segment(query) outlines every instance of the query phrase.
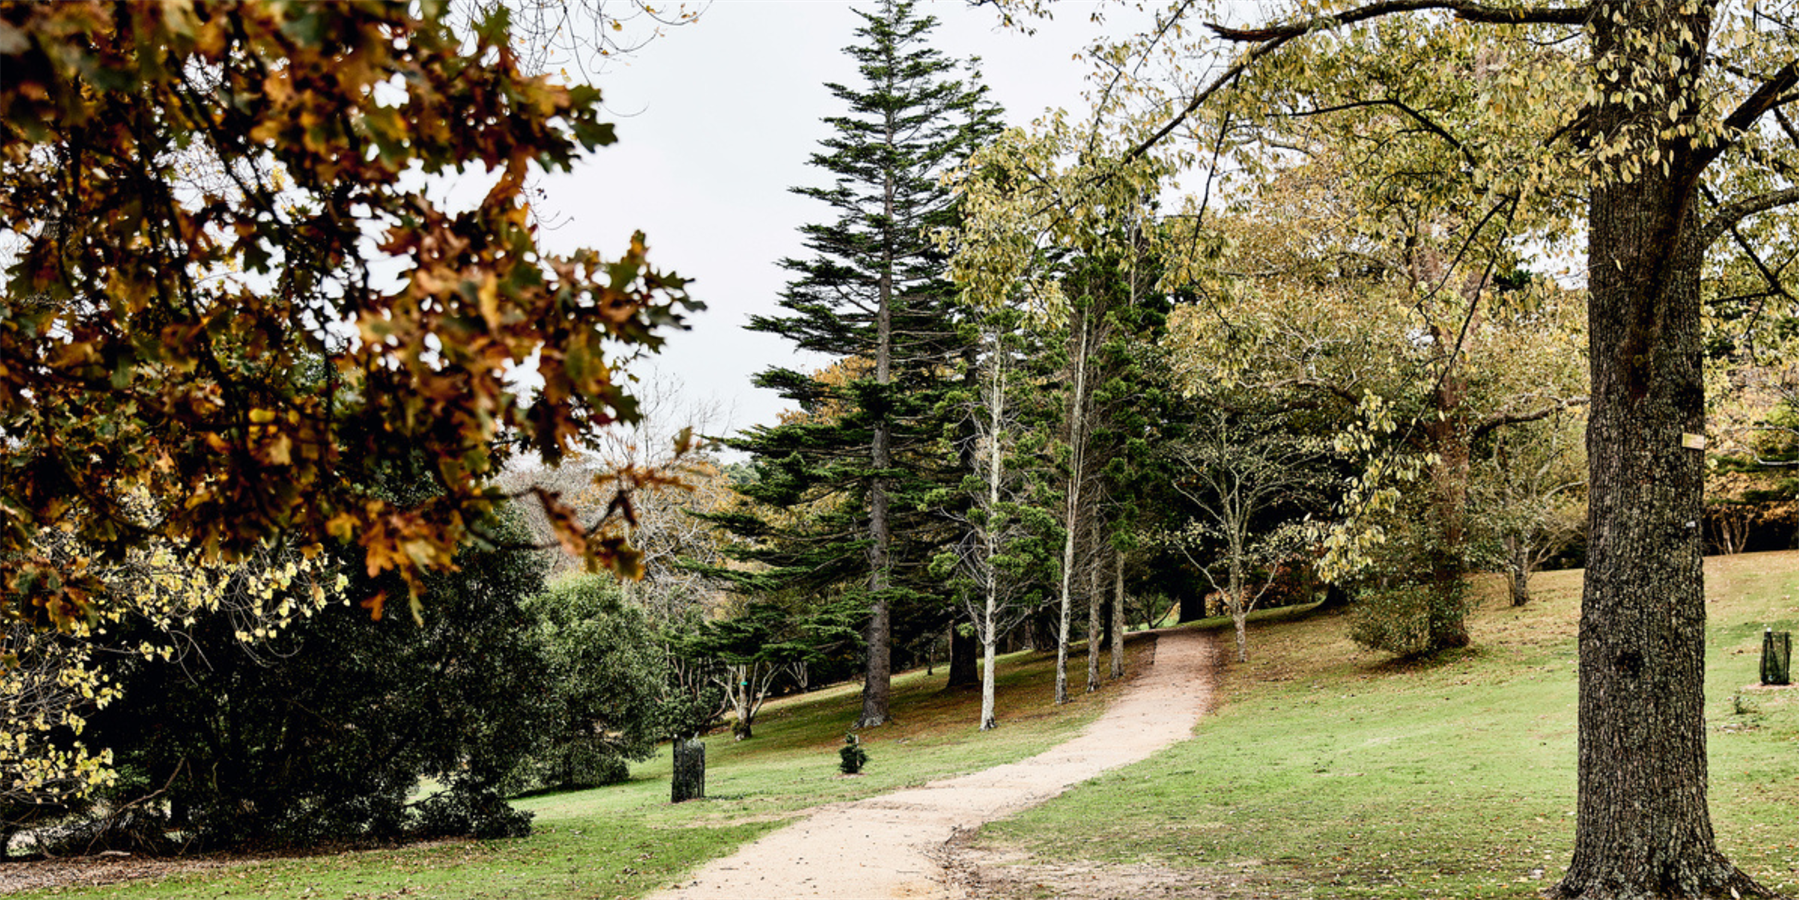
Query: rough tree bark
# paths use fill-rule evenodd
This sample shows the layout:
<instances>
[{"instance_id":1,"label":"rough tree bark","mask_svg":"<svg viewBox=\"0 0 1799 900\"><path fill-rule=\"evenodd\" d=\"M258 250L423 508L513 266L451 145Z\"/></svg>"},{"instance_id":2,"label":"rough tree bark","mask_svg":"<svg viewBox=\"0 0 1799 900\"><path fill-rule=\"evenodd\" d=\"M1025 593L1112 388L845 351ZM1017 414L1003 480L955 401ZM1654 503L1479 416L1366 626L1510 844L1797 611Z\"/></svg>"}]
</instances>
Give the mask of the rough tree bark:
<instances>
[{"instance_id":1,"label":"rough tree bark","mask_svg":"<svg viewBox=\"0 0 1799 900\"><path fill-rule=\"evenodd\" d=\"M1588 254L1591 405L1588 436L1590 484L1589 545L1580 628L1579 789L1575 849L1568 871L1552 895L1583 900L1773 896L1730 863L1716 847L1707 805L1707 757L1703 706L1705 605L1701 549L1703 452L1684 436L1704 434L1700 276L1706 244L1696 204L1699 178L1710 157L1682 141L1668 170L1648 165L1632 184L1612 179L1590 189ZM1622 43L1669 26L1662 19L1681 19L1702 42L1711 29L1709 4L1685 12L1668 3L1613 2L1599 3L1588 26L1596 60L1617 53ZM1641 114L1615 98L1602 76L1589 130L1595 136L1642 129ZM1659 76L1670 96L1697 107L1697 59L1688 58L1681 73Z\"/></svg>"}]
</instances>

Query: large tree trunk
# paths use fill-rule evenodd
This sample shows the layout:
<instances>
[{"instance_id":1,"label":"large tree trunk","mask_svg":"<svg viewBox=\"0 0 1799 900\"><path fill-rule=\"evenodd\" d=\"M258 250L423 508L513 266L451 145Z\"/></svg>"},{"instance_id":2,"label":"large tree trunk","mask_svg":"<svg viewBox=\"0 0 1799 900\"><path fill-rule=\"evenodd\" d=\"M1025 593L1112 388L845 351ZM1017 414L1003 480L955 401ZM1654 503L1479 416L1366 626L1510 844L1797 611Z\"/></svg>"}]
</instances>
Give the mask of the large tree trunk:
<instances>
[{"instance_id":1,"label":"large tree trunk","mask_svg":"<svg viewBox=\"0 0 1799 900\"><path fill-rule=\"evenodd\" d=\"M1604 183L1592 188L1588 258L1592 399L1588 437L1590 477L1589 545L1580 624L1579 792L1575 854L1555 896L1588 900L1772 896L1733 866L1716 848L1707 806L1707 762L1703 700L1705 615L1701 545L1703 451L1684 445L1683 435L1704 433L1699 276L1703 253L1694 208L1698 170L1689 149L1676 151L1671 176L1648 164L1632 184ZM1596 59L1620 50L1620 40L1644 40L1657 18L1684 19L1697 36L1710 33L1704 14L1682 14L1668 4L1614 1L1597 4L1591 25ZM1602 101L1592 111L1591 134L1607 136L1640 128L1622 101ZM1692 89L1663 75L1669 94L1694 104ZM1596 92L1602 98L1618 88L1602 80Z\"/></svg>"},{"instance_id":2,"label":"large tree trunk","mask_svg":"<svg viewBox=\"0 0 1799 900\"><path fill-rule=\"evenodd\" d=\"M1432 522L1435 532L1428 554L1431 581L1428 650L1433 651L1467 646L1471 640L1466 628L1465 579L1467 574L1466 521L1467 492L1471 454L1463 415L1464 381L1458 361L1451 360L1439 380L1434 403L1439 416L1425 425L1425 432L1436 461L1431 473Z\"/></svg>"},{"instance_id":3,"label":"large tree trunk","mask_svg":"<svg viewBox=\"0 0 1799 900\"><path fill-rule=\"evenodd\" d=\"M1208 616L1205 588L1198 588L1184 593L1179 601L1178 621L1182 623L1201 620Z\"/></svg>"}]
</instances>

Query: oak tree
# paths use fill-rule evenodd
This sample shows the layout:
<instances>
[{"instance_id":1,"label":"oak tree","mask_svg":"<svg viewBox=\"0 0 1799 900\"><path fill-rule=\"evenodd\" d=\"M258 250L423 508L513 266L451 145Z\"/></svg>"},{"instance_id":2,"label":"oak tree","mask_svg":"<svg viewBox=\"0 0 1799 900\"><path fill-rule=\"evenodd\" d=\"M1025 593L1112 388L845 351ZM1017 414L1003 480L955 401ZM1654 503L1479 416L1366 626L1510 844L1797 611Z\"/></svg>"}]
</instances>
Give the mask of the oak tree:
<instances>
[{"instance_id":1,"label":"oak tree","mask_svg":"<svg viewBox=\"0 0 1799 900\"><path fill-rule=\"evenodd\" d=\"M503 7L491 9L460 32L441 0L412 4L4 4L0 18L0 211L12 233L0 303L0 607L62 624L88 616L105 591L83 557L59 563L31 549L38 529L63 529L107 560L160 536L207 558L239 558L278 534L310 546L331 535L360 545L369 574L397 570L416 606L424 571L449 568L457 547L483 533L503 495L488 480L522 447L554 462L634 408L614 369L620 358L651 349L694 308L681 279L650 267L641 234L614 259L586 249L558 256L540 250L525 187L535 173L561 171L614 138L595 89L522 72ZM580 527L564 504L548 497L560 540L593 564L634 572L637 561L620 536ZM369 490L388 461L423 453L438 491L415 506L398 506ZM450 177L486 186L478 201L458 209L433 189ZM147 509L124 502L139 491L156 500ZM526 375L542 385L530 394L517 385ZM385 593L366 601L379 616Z\"/></svg>"}]
</instances>

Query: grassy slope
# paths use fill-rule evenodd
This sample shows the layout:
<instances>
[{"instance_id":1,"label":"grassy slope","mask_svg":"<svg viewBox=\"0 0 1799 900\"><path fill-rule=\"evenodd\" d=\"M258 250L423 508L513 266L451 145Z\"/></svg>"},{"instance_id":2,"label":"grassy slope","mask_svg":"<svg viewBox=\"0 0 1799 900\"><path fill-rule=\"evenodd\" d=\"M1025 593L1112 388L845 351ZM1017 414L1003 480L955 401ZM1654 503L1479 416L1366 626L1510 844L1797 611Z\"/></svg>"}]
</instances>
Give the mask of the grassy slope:
<instances>
[{"instance_id":1,"label":"grassy slope","mask_svg":"<svg viewBox=\"0 0 1799 900\"><path fill-rule=\"evenodd\" d=\"M634 768L630 783L595 790L530 798L519 805L537 812L535 835L518 841L463 842L271 860L97 888L71 888L19 895L148 900L199 898L429 898L439 900L638 897L673 880L681 872L732 850L810 806L882 793L1023 758L1067 739L1098 714L1107 692L1083 696L1061 709L1052 707L1054 653L1002 656L999 671L998 731L977 732L979 690L942 691L944 669L931 678L919 671L895 677L894 723L862 734L871 761L861 777L845 778L836 772L837 748L860 707L859 686L845 685L769 704L757 719L755 739L739 743L727 736L708 738L708 800L674 806L668 803L668 753ZM1128 661L1134 671L1143 642L1132 641ZM1085 667L1085 658L1075 656L1070 668Z\"/></svg>"},{"instance_id":2,"label":"grassy slope","mask_svg":"<svg viewBox=\"0 0 1799 900\"><path fill-rule=\"evenodd\" d=\"M1536 603L1514 611L1492 585L1472 624L1477 647L1427 666L1397 666L1348 643L1344 618L1324 616L1251 629L1251 663L1226 670L1221 708L1199 726L1196 738L1150 760L1109 774L1044 806L985 829L980 841L989 848L1023 848L1043 859L1155 863L1183 870L1193 881L1232 896L1426 898L1531 897L1559 876L1571 850L1575 786L1576 644L1580 572L1557 572L1535 578ZM1799 881L1799 690L1747 692L1758 678L1761 629L1799 630L1799 553L1778 553L1708 560L1708 714L1713 819L1724 851L1769 886L1791 893ZM1757 709L1739 713L1732 697L1740 693Z\"/></svg>"}]
</instances>

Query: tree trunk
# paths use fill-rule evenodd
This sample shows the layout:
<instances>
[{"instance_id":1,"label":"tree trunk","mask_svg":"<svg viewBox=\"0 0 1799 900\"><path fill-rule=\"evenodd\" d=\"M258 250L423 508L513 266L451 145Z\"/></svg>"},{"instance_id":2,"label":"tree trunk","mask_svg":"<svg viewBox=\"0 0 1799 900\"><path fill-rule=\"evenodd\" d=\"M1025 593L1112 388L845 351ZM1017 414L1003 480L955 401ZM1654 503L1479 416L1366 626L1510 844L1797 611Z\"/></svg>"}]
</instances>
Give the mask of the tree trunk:
<instances>
[{"instance_id":1,"label":"tree trunk","mask_svg":"<svg viewBox=\"0 0 1799 900\"><path fill-rule=\"evenodd\" d=\"M1247 616L1248 612L1246 574L1246 562L1239 532L1233 529L1233 540L1229 549L1230 554L1226 601L1234 626L1238 663L1247 663Z\"/></svg>"},{"instance_id":2,"label":"tree trunk","mask_svg":"<svg viewBox=\"0 0 1799 900\"><path fill-rule=\"evenodd\" d=\"M1332 583L1327 585L1324 598L1314 610L1316 612L1334 611L1347 609L1353 604L1353 595L1342 585Z\"/></svg>"},{"instance_id":3,"label":"tree trunk","mask_svg":"<svg viewBox=\"0 0 1799 900\"><path fill-rule=\"evenodd\" d=\"M1508 583L1512 607L1526 606L1531 600L1528 584L1531 572L1529 547L1524 539L1516 535L1510 535L1505 540L1508 553Z\"/></svg>"},{"instance_id":4,"label":"tree trunk","mask_svg":"<svg viewBox=\"0 0 1799 900\"><path fill-rule=\"evenodd\" d=\"M1579 637L1579 793L1574 856L1553 896L1591 900L1770 896L1717 851L1707 806L1707 760L1703 701L1705 612L1701 547L1703 451L1683 445L1683 434L1703 434L1700 273L1704 250L1693 210L1700 164L1685 147L1675 150L1669 177L1656 165L1645 165L1633 183L1599 183L1590 190L1588 265L1591 407L1588 440L1590 476L1589 544ZM1678 11L1674 4L1609 1L1596 4L1590 26L1596 59L1605 59L1662 28L1690 27L1694 35L1709 35L1708 16ZM1622 101L1607 98L1619 85L1602 77L1589 125L1592 135L1630 134L1646 127ZM1671 98L1697 105L1691 82L1625 65L1623 77L1659 78Z\"/></svg>"},{"instance_id":5,"label":"tree trunk","mask_svg":"<svg viewBox=\"0 0 1799 900\"><path fill-rule=\"evenodd\" d=\"M1075 331L1071 335L1075 348L1070 360L1074 383L1069 406L1069 435L1070 457L1064 521L1066 535L1063 547L1055 688L1055 703L1062 704L1069 702L1067 664L1073 584L1079 523L1082 512L1082 481L1084 470L1086 392L1085 387L1088 359L1089 310L1083 306L1078 323L1070 320Z\"/></svg>"},{"instance_id":6,"label":"tree trunk","mask_svg":"<svg viewBox=\"0 0 1799 900\"><path fill-rule=\"evenodd\" d=\"M996 675L995 671L996 659L995 644L990 631L989 636L983 643L984 657L981 678L982 691L981 730L990 730L996 727Z\"/></svg>"},{"instance_id":7,"label":"tree trunk","mask_svg":"<svg viewBox=\"0 0 1799 900\"><path fill-rule=\"evenodd\" d=\"M974 636L962 634L960 624L952 624L949 630L949 670L946 688L971 686L978 683L979 677L977 671L978 642Z\"/></svg>"},{"instance_id":8,"label":"tree trunk","mask_svg":"<svg viewBox=\"0 0 1799 900\"><path fill-rule=\"evenodd\" d=\"M1101 685L1100 670L1100 655L1102 651L1101 635L1103 619L1101 607L1104 595L1101 586L1101 530L1097 517L1093 517L1088 567L1087 677L1086 692L1098 691Z\"/></svg>"},{"instance_id":9,"label":"tree trunk","mask_svg":"<svg viewBox=\"0 0 1799 900\"><path fill-rule=\"evenodd\" d=\"M753 717L752 696L754 672L751 666L747 665L730 666L731 683L727 686L733 700L736 719L732 730L735 740L746 740L752 737Z\"/></svg>"},{"instance_id":10,"label":"tree trunk","mask_svg":"<svg viewBox=\"0 0 1799 900\"><path fill-rule=\"evenodd\" d=\"M875 727L887 722L891 689L891 613L888 592L891 578L889 504L885 479L877 475L870 484L869 511L870 618L865 633L867 656L862 698L862 711L855 725L857 729ZM884 392L891 381L893 328L894 284L893 235L884 235L876 321L876 382ZM891 469L891 425L888 419L887 402L883 395L873 430L870 464L877 473ZM886 222L892 223L894 208L894 179L891 172L884 175L883 209ZM887 114L887 144L892 147L896 135L892 111Z\"/></svg>"},{"instance_id":11,"label":"tree trunk","mask_svg":"<svg viewBox=\"0 0 1799 900\"><path fill-rule=\"evenodd\" d=\"M1462 409L1465 386L1459 365L1453 359L1439 380L1434 403L1438 416L1426 424L1425 432L1437 461L1431 472L1432 517L1436 532L1429 553L1431 588L1428 649L1434 651L1467 646L1471 640L1466 628L1465 580L1467 573L1465 520L1471 454Z\"/></svg>"},{"instance_id":12,"label":"tree trunk","mask_svg":"<svg viewBox=\"0 0 1799 900\"><path fill-rule=\"evenodd\" d=\"M1206 618L1208 614L1205 591L1201 589L1184 593L1179 601L1178 621L1182 623L1196 621Z\"/></svg>"},{"instance_id":13,"label":"tree trunk","mask_svg":"<svg viewBox=\"0 0 1799 900\"><path fill-rule=\"evenodd\" d=\"M1105 631L1110 633L1105 643L1112 644L1112 677L1123 680L1124 674L1124 554L1113 551L1112 556L1112 626Z\"/></svg>"},{"instance_id":14,"label":"tree trunk","mask_svg":"<svg viewBox=\"0 0 1799 900\"><path fill-rule=\"evenodd\" d=\"M1761 685L1782 686L1791 684L1791 632L1773 632L1770 628L1765 631L1760 673ZM0 849L4 849L4 844L0 844Z\"/></svg>"}]
</instances>

